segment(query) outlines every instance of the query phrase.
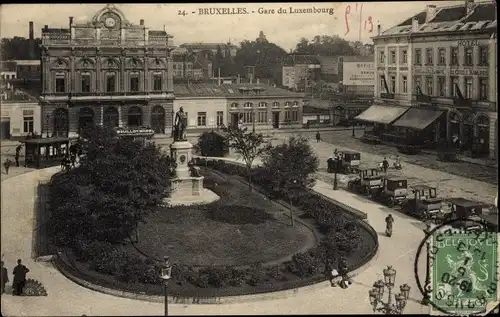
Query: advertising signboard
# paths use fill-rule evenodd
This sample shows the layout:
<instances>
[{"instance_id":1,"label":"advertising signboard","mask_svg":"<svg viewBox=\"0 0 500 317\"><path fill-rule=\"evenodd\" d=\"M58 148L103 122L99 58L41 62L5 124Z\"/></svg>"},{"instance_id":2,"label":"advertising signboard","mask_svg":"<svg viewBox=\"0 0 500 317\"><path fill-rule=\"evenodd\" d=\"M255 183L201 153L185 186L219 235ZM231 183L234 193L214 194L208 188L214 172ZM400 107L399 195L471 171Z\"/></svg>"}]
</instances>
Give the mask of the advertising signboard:
<instances>
[{"instance_id":1,"label":"advertising signboard","mask_svg":"<svg viewBox=\"0 0 500 317\"><path fill-rule=\"evenodd\" d=\"M375 79L374 62L343 62L343 84L348 86L352 85L373 86L375 85Z\"/></svg>"}]
</instances>

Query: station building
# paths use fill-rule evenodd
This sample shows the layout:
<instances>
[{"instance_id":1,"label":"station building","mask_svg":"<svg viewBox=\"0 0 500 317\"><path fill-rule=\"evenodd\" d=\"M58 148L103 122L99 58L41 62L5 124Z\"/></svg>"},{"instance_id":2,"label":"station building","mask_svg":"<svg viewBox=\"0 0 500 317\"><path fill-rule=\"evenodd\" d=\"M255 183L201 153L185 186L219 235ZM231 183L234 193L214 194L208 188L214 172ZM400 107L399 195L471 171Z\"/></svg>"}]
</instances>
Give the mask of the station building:
<instances>
[{"instance_id":1,"label":"station building","mask_svg":"<svg viewBox=\"0 0 500 317\"><path fill-rule=\"evenodd\" d=\"M376 78L375 82L374 105L360 115L358 119L375 123L374 134L384 141L398 143L411 139L430 144L438 144L446 140L448 144L455 144L467 153L477 156L489 156L496 159L498 126L497 113L497 33L496 5L490 1L477 3L472 0L466 0L462 4L448 7L437 7L431 4L423 11L397 25L383 31L382 26L378 25L378 35L374 37Z\"/></svg>"},{"instance_id":2,"label":"station building","mask_svg":"<svg viewBox=\"0 0 500 317\"><path fill-rule=\"evenodd\" d=\"M70 16L68 28L50 28L46 25L42 30L41 59L41 95L40 99L42 128L52 136L72 136L77 134L82 127L90 123L108 125L112 127L151 127L157 134L170 133L172 125L171 114L173 107L173 78L171 50L173 50L172 37L164 30L150 30L141 19L138 25L129 21L120 10L110 4L95 14L91 20L86 23L76 24Z\"/></svg>"}]
</instances>

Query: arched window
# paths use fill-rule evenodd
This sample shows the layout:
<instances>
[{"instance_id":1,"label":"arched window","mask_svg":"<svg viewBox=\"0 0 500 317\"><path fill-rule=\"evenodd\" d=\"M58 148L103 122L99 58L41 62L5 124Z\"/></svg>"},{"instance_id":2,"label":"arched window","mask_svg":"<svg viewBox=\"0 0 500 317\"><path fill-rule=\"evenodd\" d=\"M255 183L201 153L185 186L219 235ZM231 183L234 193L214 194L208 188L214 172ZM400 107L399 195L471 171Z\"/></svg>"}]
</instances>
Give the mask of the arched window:
<instances>
[{"instance_id":1,"label":"arched window","mask_svg":"<svg viewBox=\"0 0 500 317\"><path fill-rule=\"evenodd\" d=\"M231 104L231 108L234 109L238 107L238 103L234 102Z\"/></svg>"},{"instance_id":2,"label":"arched window","mask_svg":"<svg viewBox=\"0 0 500 317\"><path fill-rule=\"evenodd\" d=\"M165 111L163 107L161 106L156 106L152 108L151 115L151 126L155 133L165 133Z\"/></svg>"},{"instance_id":3,"label":"arched window","mask_svg":"<svg viewBox=\"0 0 500 317\"><path fill-rule=\"evenodd\" d=\"M94 124L94 111L89 107L85 107L80 109L79 114L79 134L84 129Z\"/></svg>"},{"instance_id":4,"label":"arched window","mask_svg":"<svg viewBox=\"0 0 500 317\"><path fill-rule=\"evenodd\" d=\"M267 108L267 103L265 102L259 102L258 107L259 108Z\"/></svg>"},{"instance_id":5,"label":"arched window","mask_svg":"<svg viewBox=\"0 0 500 317\"><path fill-rule=\"evenodd\" d=\"M104 122L102 123L106 126L111 127L118 127L119 125L119 115L118 111L116 107L108 107L104 112L103 118Z\"/></svg>"},{"instance_id":6,"label":"arched window","mask_svg":"<svg viewBox=\"0 0 500 317\"><path fill-rule=\"evenodd\" d=\"M244 103L244 108L252 108L252 103L251 102L248 102Z\"/></svg>"},{"instance_id":7,"label":"arched window","mask_svg":"<svg viewBox=\"0 0 500 317\"><path fill-rule=\"evenodd\" d=\"M273 102L272 107L275 108L279 108L280 106L279 102Z\"/></svg>"},{"instance_id":8,"label":"arched window","mask_svg":"<svg viewBox=\"0 0 500 317\"><path fill-rule=\"evenodd\" d=\"M137 127L142 126L142 109L139 107L137 106L133 106L129 108L128 113L128 126L131 127Z\"/></svg>"}]
</instances>

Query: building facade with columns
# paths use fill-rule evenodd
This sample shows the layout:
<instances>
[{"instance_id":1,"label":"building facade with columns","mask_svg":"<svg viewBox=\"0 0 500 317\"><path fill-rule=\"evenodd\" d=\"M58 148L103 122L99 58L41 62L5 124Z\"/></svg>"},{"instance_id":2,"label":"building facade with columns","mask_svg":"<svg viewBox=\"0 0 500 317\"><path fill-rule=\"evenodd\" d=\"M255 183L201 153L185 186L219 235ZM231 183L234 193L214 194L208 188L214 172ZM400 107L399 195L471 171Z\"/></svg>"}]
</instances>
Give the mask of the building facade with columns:
<instances>
[{"instance_id":1,"label":"building facade with columns","mask_svg":"<svg viewBox=\"0 0 500 317\"><path fill-rule=\"evenodd\" d=\"M381 123L388 134L398 135L409 129L429 132L424 134L436 141L446 139L450 142L458 144L467 152L496 158L497 148L497 70L496 5L490 1L476 3L472 0L466 0L462 4L448 7L437 7L431 4L423 11L401 23L382 32L379 25L378 35L373 38L375 46L375 66L376 72L374 102L374 107L378 107L378 113L385 111L386 116L379 120L374 110L365 118L371 117L376 124ZM418 118L412 121L410 117Z\"/></svg>"},{"instance_id":2,"label":"building facade with columns","mask_svg":"<svg viewBox=\"0 0 500 317\"><path fill-rule=\"evenodd\" d=\"M149 30L144 24L144 19L138 24L130 23L120 10L112 5L108 5L95 14L88 23L76 24L70 16L68 28L50 28L46 25L42 30L41 59L41 72L42 93L40 98L42 127L45 133L55 136L76 136L84 126L90 124L107 125L113 127L150 127L157 133L170 133L172 123L170 114L173 108L173 85L171 52L173 48L170 35L165 31Z\"/></svg>"}]
</instances>

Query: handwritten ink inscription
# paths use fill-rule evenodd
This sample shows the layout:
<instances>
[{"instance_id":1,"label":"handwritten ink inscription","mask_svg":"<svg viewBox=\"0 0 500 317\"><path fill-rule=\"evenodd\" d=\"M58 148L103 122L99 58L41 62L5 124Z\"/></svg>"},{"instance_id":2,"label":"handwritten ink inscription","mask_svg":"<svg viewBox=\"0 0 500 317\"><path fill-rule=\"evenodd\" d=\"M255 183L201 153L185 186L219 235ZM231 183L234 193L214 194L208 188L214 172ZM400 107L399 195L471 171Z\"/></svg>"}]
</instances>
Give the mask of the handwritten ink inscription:
<instances>
[{"instance_id":1,"label":"handwritten ink inscription","mask_svg":"<svg viewBox=\"0 0 500 317\"><path fill-rule=\"evenodd\" d=\"M359 29L360 35L363 29L364 30L369 33L372 33L374 28L372 16L371 15L367 17L367 18L363 20L363 4L360 4L356 3L354 7L354 5L347 5L345 9L345 14L344 14L346 29L345 36L349 33L351 29L349 21L350 21L350 17L355 15L353 14L357 13L359 16L359 20L360 22ZM351 11L353 7L354 13L353 11L351 16Z\"/></svg>"}]
</instances>

